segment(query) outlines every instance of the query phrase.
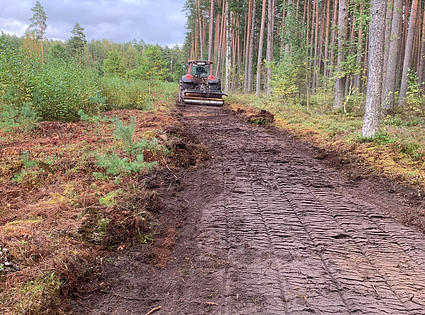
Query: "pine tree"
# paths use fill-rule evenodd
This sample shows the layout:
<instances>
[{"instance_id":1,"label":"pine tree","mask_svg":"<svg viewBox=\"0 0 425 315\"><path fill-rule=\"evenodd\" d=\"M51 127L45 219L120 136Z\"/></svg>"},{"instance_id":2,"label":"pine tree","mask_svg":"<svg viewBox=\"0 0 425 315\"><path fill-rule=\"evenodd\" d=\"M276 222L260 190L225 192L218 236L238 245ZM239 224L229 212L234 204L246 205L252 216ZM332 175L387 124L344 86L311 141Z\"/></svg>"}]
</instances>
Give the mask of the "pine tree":
<instances>
[{"instance_id":1,"label":"pine tree","mask_svg":"<svg viewBox=\"0 0 425 315\"><path fill-rule=\"evenodd\" d=\"M260 28L260 33L258 54L257 63L257 68L256 89L256 95L259 96L261 89L261 72L262 56L263 44L264 34L265 22L266 10L267 0L263 0L262 11L262 16Z\"/></svg>"},{"instance_id":2,"label":"pine tree","mask_svg":"<svg viewBox=\"0 0 425 315\"><path fill-rule=\"evenodd\" d=\"M402 106L406 104L405 97L406 99L408 88L408 80L409 70L411 67L413 52L412 53L415 31L415 26L417 18L418 0L413 0L411 10L409 21L408 32L406 42L404 59L403 68L402 78L399 96L399 106Z\"/></svg>"},{"instance_id":3,"label":"pine tree","mask_svg":"<svg viewBox=\"0 0 425 315\"><path fill-rule=\"evenodd\" d=\"M79 59L79 63L81 64L81 59L82 51L85 46L87 42L86 37L84 33L84 28L79 25L79 23L76 23L73 28L71 32L73 36L68 40L68 46L70 50L72 55L73 55Z\"/></svg>"},{"instance_id":4,"label":"pine tree","mask_svg":"<svg viewBox=\"0 0 425 315\"><path fill-rule=\"evenodd\" d=\"M400 48L400 37L402 18L402 10L403 0L395 0L394 4L392 20L392 25L389 48L389 55L387 63L387 67L385 76L384 85L383 101L382 102L383 112L384 116L388 115L393 113L394 107L394 95L396 82L397 62L398 57Z\"/></svg>"},{"instance_id":5,"label":"pine tree","mask_svg":"<svg viewBox=\"0 0 425 315\"><path fill-rule=\"evenodd\" d=\"M369 45L370 49L369 53L368 64L369 69L368 76L368 82L366 96L366 101L364 122L362 132L363 137L373 138L379 131L379 121L381 101L382 74L384 58L385 25L386 7L385 1L379 0L373 0L372 5L372 19L369 36Z\"/></svg>"},{"instance_id":6,"label":"pine tree","mask_svg":"<svg viewBox=\"0 0 425 315\"><path fill-rule=\"evenodd\" d=\"M346 78L343 67L345 60L346 41L348 28L348 0L339 0L338 35L338 75L336 83L334 105L333 104L334 109L338 111L342 111L344 107L344 103L345 89Z\"/></svg>"},{"instance_id":7,"label":"pine tree","mask_svg":"<svg viewBox=\"0 0 425 315\"><path fill-rule=\"evenodd\" d=\"M35 37L41 41L41 51L42 63L44 63L43 44L43 38L47 27L46 20L47 22L47 17L43 7L39 1L36 1L36 2L35 6L31 9L34 13L33 17L29 19L31 22L30 26L29 24L29 29L34 31Z\"/></svg>"}]
</instances>

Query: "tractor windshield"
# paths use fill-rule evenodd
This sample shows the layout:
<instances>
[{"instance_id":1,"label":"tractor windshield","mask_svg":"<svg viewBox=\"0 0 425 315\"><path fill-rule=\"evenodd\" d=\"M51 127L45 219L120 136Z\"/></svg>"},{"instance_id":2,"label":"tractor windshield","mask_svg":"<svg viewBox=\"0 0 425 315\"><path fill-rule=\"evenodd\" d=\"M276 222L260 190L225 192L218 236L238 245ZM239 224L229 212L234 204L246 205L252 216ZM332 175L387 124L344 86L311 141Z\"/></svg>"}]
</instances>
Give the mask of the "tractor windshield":
<instances>
[{"instance_id":1,"label":"tractor windshield","mask_svg":"<svg viewBox=\"0 0 425 315\"><path fill-rule=\"evenodd\" d=\"M210 65L202 65L192 64L191 67L191 73L194 77L207 78L210 74Z\"/></svg>"}]
</instances>

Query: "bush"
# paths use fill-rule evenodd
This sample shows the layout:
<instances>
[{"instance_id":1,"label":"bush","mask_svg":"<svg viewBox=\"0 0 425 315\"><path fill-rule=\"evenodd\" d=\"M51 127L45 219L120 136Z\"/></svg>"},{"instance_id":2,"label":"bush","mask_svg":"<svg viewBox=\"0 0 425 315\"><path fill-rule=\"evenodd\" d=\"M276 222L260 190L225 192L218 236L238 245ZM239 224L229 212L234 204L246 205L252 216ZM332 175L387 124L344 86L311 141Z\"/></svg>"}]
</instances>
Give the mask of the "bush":
<instances>
[{"instance_id":1,"label":"bush","mask_svg":"<svg viewBox=\"0 0 425 315\"><path fill-rule=\"evenodd\" d=\"M108 109L138 109L145 110L150 109L150 101L148 91L148 82L136 79L126 79L122 78L117 75L106 75L101 81L102 94L107 98L107 103Z\"/></svg>"},{"instance_id":2,"label":"bush","mask_svg":"<svg viewBox=\"0 0 425 315\"><path fill-rule=\"evenodd\" d=\"M6 108L11 112L21 112L26 105L31 103L31 109L35 111L37 116L45 120L73 121L79 119L78 111L82 110L86 113L93 113L99 111L99 105L96 101L99 90L99 80L94 71L70 62L49 63L42 65L38 58L32 57L22 48L14 48L3 34L0 38L0 103L1 107ZM28 109L23 111L27 113Z\"/></svg>"},{"instance_id":3,"label":"bush","mask_svg":"<svg viewBox=\"0 0 425 315\"><path fill-rule=\"evenodd\" d=\"M44 120L75 121L80 119L78 113L81 109L87 114L98 113L100 109L98 104L94 100L99 91L98 78L94 71L84 68L72 63L62 63L52 65L46 64L41 70L37 76L34 83L33 100L34 108Z\"/></svg>"}]
</instances>

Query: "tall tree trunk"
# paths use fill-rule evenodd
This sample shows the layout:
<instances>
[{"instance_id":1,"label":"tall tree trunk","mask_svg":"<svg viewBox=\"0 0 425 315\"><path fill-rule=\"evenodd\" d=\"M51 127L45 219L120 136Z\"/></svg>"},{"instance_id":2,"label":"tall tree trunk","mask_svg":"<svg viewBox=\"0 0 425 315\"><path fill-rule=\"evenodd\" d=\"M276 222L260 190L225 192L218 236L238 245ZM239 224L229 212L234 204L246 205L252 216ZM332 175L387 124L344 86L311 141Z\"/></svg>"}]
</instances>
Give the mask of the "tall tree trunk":
<instances>
[{"instance_id":1,"label":"tall tree trunk","mask_svg":"<svg viewBox=\"0 0 425 315\"><path fill-rule=\"evenodd\" d=\"M44 63L44 56L43 41L43 23L44 22L40 21L40 27L41 43L41 61L43 65Z\"/></svg>"},{"instance_id":2,"label":"tall tree trunk","mask_svg":"<svg viewBox=\"0 0 425 315\"><path fill-rule=\"evenodd\" d=\"M325 24L326 14L326 10L322 10L321 12L320 19L320 30L318 42L318 53L317 70L316 89L321 86L320 85L320 76L322 73L323 58L324 42L324 34L326 26ZM324 3L323 7L326 8L326 3Z\"/></svg>"},{"instance_id":3,"label":"tall tree trunk","mask_svg":"<svg viewBox=\"0 0 425 315\"><path fill-rule=\"evenodd\" d=\"M282 11L282 16L281 31L281 35L280 50L280 60L284 59L283 58L284 47L285 47L284 37L283 35L285 30L285 26L286 6L286 0L283 0Z\"/></svg>"},{"instance_id":4,"label":"tall tree trunk","mask_svg":"<svg viewBox=\"0 0 425 315\"><path fill-rule=\"evenodd\" d=\"M191 43L192 43L191 47L190 58L191 60L195 59L194 54L194 34L192 30L191 35Z\"/></svg>"},{"instance_id":5,"label":"tall tree trunk","mask_svg":"<svg viewBox=\"0 0 425 315\"><path fill-rule=\"evenodd\" d=\"M202 20L202 15L200 7L200 0L198 0L197 3L197 10L198 14L197 14L199 26L199 34L200 52L200 60L204 60L203 55L203 37Z\"/></svg>"},{"instance_id":6,"label":"tall tree trunk","mask_svg":"<svg viewBox=\"0 0 425 315\"><path fill-rule=\"evenodd\" d=\"M237 54L237 81L236 79L237 84L237 88L238 90L242 88L241 83L241 68L243 52L243 48L241 50L241 46L243 47L243 42L242 42L240 34L238 32L237 39L237 44L236 48ZM238 26L239 28L239 23Z\"/></svg>"},{"instance_id":7,"label":"tall tree trunk","mask_svg":"<svg viewBox=\"0 0 425 315\"><path fill-rule=\"evenodd\" d=\"M210 9L209 19L210 17L209 26L209 43L208 56L208 60L211 61L213 57L213 29L214 11L214 0L210 0L211 4Z\"/></svg>"},{"instance_id":8,"label":"tall tree trunk","mask_svg":"<svg viewBox=\"0 0 425 315\"><path fill-rule=\"evenodd\" d=\"M273 42L274 28L275 6L275 0L268 0L268 4L267 31L267 40L266 57L266 61L270 63L273 62ZM271 82L272 74L270 66L267 66L266 71L267 80L266 85L267 97L271 97Z\"/></svg>"},{"instance_id":9,"label":"tall tree trunk","mask_svg":"<svg viewBox=\"0 0 425 315\"><path fill-rule=\"evenodd\" d=\"M318 37L320 28L319 19L319 1L315 1L315 20L316 24L314 38L314 53L313 74L313 79L312 86L313 90L315 90L317 86L318 68L318 58L319 58L318 54L319 50L318 45Z\"/></svg>"},{"instance_id":10,"label":"tall tree trunk","mask_svg":"<svg viewBox=\"0 0 425 315\"><path fill-rule=\"evenodd\" d=\"M424 80L424 68L425 59L424 61L425 53L425 11L423 16L422 31L422 36L421 38L419 62L418 69L418 83L422 85Z\"/></svg>"},{"instance_id":11,"label":"tall tree trunk","mask_svg":"<svg viewBox=\"0 0 425 315\"><path fill-rule=\"evenodd\" d=\"M232 12L229 12L228 7L228 1L225 2L226 10L225 8L226 13L225 14L227 19L226 28L226 59L225 76L226 80L225 81L225 92L228 93L230 89L230 80L231 58L231 50L232 46L231 29L232 16Z\"/></svg>"},{"instance_id":12,"label":"tall tree trunk","mask_svg":"<svg viewBox=\"0 0 425 315\"><path fill-rule=\"evenodd\" d=\"M254 0L253 3L253 13L251 19L252 17L250 36L249 50L248 67L248 76L247 91L252 93L253 89L253 71L254 73L253 66L254 59L253 57L254 45L254 41L255 21L256 1Z\"/></svg>"},{"instance_id":13,"label":"tall tree trunk","mask_svg":"<svg viewBox=\"0 0 425 315\"><path fill-rule=\"evenodd\" d=\"M362 27L360 27L358 31L357 46L356 66L360 69L361 69L362 59L364 53L363 49L363 38L364 32ZM354 78L354 82L353 85L355 89L359 92L361 92L361 83L362 73L360 70L360 73L356 74ZM364 7L363 9L364 4L362 2L360 5L360 15L363 15Z\"/></svg>"},{"instance_id":14,"label":"tall tree trunk","mask_svg":"<svg viewBox=\"0 0 425 315\"><path fill-rule=\"evenodd\" d=\"M422 18L421 10L422 12L421 5L421 1L419 1L418 5L418 9L415 34L414 54L414 67L411 68L413 68L417 71L418 71L419 65L420 47L421 39L421 31L422 21L421 16Z\"/></svg>"},{"instance_id":15,"label":"tall tree trunk","mask_svg":"<svg viewBox=\"0 0 425 315\"><path fill-rule=\"evenodd\" d=\"M290 18L293 13L293 0L289 0L289 2L291 5L290 9L287 12L287 18ZM286 55L290 54L291 50L291 48L290 43L286 43L285 46L285 55ZM287 32L288 32L288 28L287 30L284 31Z\"/></svg>"},{"instance_id":16,"label":"tall tree trunk","mask_svg":"<svg viewBox=\"0 0 425 315\"><path fill-rule=\"evenodd\" d=\"M411 66L412 57L412 53L414 38L416 18L417 14L418 0L413 0L412 2L410 18L409 19L409 25L407 37L406 42L405 52L402 77L400 92L399 97L399 106L404 106L406 103L405 99L407 95L408 85L408 70Z\"/></svg>"},{"instance_id":17,"label":"tall tree trunk","mask_svg":"<svg viewBox=\"0 0 425 315\"><path fill-rule=\"evenodd\" d=\"M329 33L330 13L330 0L327 0L326 11L326 15L325 34L325 39L324 46L325 44L324 53L324 74L326 78L329 74L329 71L328 73L329 57Z\"/></svg>"},{"instance_id":18,"label":"tall tree trunk","mask_svg":"<svg viewBox=\"0 0 425 315\"><path fill-rule=\"evenodd\" d=\"M194 37L195 45L195 51L194 56L195 54L195 59L198 59L198 33L199 35L198 28L198 18L196 13L194 17L195 25L195 33Z\"/></svg>"},{"instance_id":19,"label":"tall tree trunk","mask_svg":"<svg viewBox=\"0 0 425 315\"><path fill-rule=\"evenodd\" d=\"M379 121L381 101L382 72L384 57L385 25L386 8L384 0L373 0L372 5L372 20L370 28L369 39L368 77L368 82L366 96L366 101L364 122L362 132L363 137L372 138L379 132Z\"/></svg>"},{"instance_id":20,"label":"tall tree trunk","mask_svg":"<svg viewBox=\"0 0 425 315\"><path fill-rule=\"evenodd\" d=\"M220 13L217 13L215 27L215 31L214 38L215 36L214 43L214 54L213 59L214 57L214 62L216 63L218 62L218 58L220 43L220 35L221 25L220 21L221 21Z\"/></svg>"},{"instance_id":21,"label":"tall tree trunk","mask_svg":"<svg viewBox=\"0 0 425 315\"><path fill-rule=\"evenodd\" d=\"M312 13L311 34L310 41L310 55L308 66L309 72L311 76L311 68L313 59L314 45L314 32L315 14L315 5L317 2L316 0L314 4L313 2L312 8L313 12ZM309 79L311 83L314 80L310 80L310 77Z\"/></svg>"},{"instance_id":22,"label":"tall tree trunk","mask_svg":"<svg viewBox=\"0 0 425 315\"><path fill-rule=\"evenodd\" d=\"M335 41L337 36L336 31L336 25L338 17L338 0L332 0L334 1L333 10L333 15L331 31L331 40L330 44L331 48L330 55L330 65L333 66L334 65L335 55ZM329 70L328 76L331 77L332 75L332 67Z\"/></svg>"},{"instance_id":23,"label":"tall tree trunk","mask_svg":"<svg viewBox=\"0 0 425 315\"><path fill-rule=\"evenodd\" d=\"M383 68L384 78L386 73L387 68L387 64L389 55L390 38L391 34L392 22L393 10L394 4L394 0L387 0L387 5L385 23L385 41L384 60ZM382 90L383 92L384 90L384 85ZM382 83L385 84L385 82Z\"/></svg>"},{"instance_id":24,"label":"tall tree trunk","mask_svg":"<svg viewBox=\"0 0 425 315\"><path fill-rule=\"evenodd\" d=\"M401 45L400 49L400 53L399 60L403 61L405 57L406 37L407 39L408 27L409 23L408 23L411 5L411 1L409 0L405 0L404 7L404 11L402 17L402 25L401 38L400 45ZM397 82L400 82L401 80L403 69L403 62L399 62L398 67Z\"/></svg>"},{"instance_id":25,"label":"tall tree trunk","mask_svg":"<svg viewBox=\"0 0 425 315\"><path fill-rule=\"evenodd\" d=\"M343 71L342 66L345 59L345 43L347 35L348 27L348 0L339 0L338 35L338 74L336 82L335 95L334 103L333 108L338 111L342 111L344 108L344 100L346 77ZM378 1L380 0L373 0Z\"/></svg>"},{"instance_id":26,"label":"tall tree trunk","mask_svg":"<svg viewBox=\"0 0 425 315\"><path fill-rule=\"evenodd\" d=\"M247 93L248 89L248 82L249 72L248 74L249 69L248 65L249 63L251 35L251 27L253 11L252 6L253 8L253 0L249 0L248 9L248 20L246 41L245 56L245 70L244 89Z\"/></svg>"},{"instance_id":27,"label":"tall tree trunk","mask_svg":"<svg viewBox=\"0 0 425 315\"><path fill-rule=\"evenodd\" d=\"M263 46L264 34L265 22L266 8L267 0L263 0L262 11L262 16L260 30L259 47L258 51L257 68L256 89L256 95L259 96L261 89L261 75L262 55Z\"/></svg>"},{"instance_id":28,"label":"tall tree trunk","mask_svg":"<svg viewBox=\"0 0 425 315\"><path fill-rule=\"evenodd\" d=\"M224 44L224 38L225 34L224 34L226 27L226 22L225 10L226 6L223 2L222 13L221 26L219 44L218 55L217 59L216 74L217 78L219 75L220 67L220 63L222 55L222 52ZM223 0L226 2L227 4L227 0Z\"/></svg>"}]
</instances>

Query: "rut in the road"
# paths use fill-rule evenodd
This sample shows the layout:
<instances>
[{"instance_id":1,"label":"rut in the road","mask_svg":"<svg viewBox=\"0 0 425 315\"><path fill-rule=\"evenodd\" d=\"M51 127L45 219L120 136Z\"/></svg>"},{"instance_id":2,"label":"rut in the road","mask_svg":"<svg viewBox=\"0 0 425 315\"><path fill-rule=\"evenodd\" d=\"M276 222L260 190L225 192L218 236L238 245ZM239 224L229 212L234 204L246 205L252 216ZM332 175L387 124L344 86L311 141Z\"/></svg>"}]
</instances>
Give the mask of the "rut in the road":
<instances>
[{"instance_id":1,"label":"rut in the road","mask_svg":"<svg viewBox=\"0 0 425 315\"><path fill-rule=\"evenodd\" d=\"M203 274L214 287L221 287L218 294L220 314L425 314L425 252L421 234L394 222L372 203L347 193L333 172L324 168L297 144L286 136L278 136L263 129L249 126L224 112L216 109L187 107L184 111L189 126L210 149L217 161L211 173L223 188L223 192L203 207L199 226L200 234L198 241L199 258L207 265L210 260L221 262L212 270L204 270ZM208 186L200 185L196 189L208 196ZM197 291L200 299L209 291Z\"/></svg>"}]
</instances>

